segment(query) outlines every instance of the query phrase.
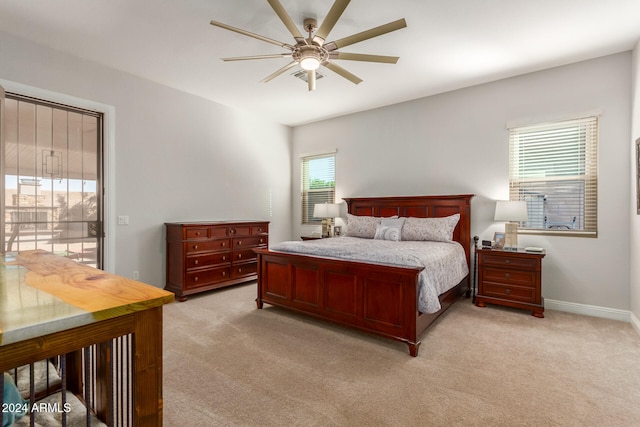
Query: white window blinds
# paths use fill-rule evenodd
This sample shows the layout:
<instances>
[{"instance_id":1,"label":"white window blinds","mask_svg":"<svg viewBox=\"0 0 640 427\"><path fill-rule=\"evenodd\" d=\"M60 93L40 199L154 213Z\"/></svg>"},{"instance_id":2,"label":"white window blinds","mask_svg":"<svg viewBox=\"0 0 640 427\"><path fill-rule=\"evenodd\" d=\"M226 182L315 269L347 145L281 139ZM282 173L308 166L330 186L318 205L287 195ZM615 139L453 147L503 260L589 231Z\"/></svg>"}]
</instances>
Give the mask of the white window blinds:
<instances>
[{"instance_id":1,"label":"white window blinds","mask_svg":"<svg viewBox=\"0 0 640 427\"><path fill-rule=\"evenodd\" d=\"M313 213L315 204L330 203L334 203L335 199L335 153L331 153L302 157L301 162L302 174L302 224L312 224L321 223L322 218L314 218Z\"/></svg>"},{"instance_id":2,"label":"white window blinds","mask_svg":"<svg viewBox=\"0 0 640 427\"><path fill-rule=\"evenodd\" d=\"M597 235L597 163L598 123L597 116L571 120L510 129L510 200L527 201L528 221L521 224L521 228L533 230L559 231L584 235Z\"/></svg>"}]
</instances>

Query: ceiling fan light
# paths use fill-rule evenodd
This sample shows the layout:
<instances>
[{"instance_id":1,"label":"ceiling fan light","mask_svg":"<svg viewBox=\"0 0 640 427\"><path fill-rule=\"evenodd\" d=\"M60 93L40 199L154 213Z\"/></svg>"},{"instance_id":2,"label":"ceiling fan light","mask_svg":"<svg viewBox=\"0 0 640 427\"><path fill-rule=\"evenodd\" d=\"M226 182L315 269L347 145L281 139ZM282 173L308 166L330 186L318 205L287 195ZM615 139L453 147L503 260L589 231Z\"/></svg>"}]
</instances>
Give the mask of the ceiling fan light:
<instances>
[{"instance_id":1,"label":"ceiling fan light","mask_svg":"<svg viewBox=\"0 0 640 427\"><path fill-rule=\"evenodd\" d=\"M305 57L300 60L300 65L303 69L308 71L311 70L316 70L320 67L320 62L317 58L313 57Z\"/></svg>"}]
</instances>

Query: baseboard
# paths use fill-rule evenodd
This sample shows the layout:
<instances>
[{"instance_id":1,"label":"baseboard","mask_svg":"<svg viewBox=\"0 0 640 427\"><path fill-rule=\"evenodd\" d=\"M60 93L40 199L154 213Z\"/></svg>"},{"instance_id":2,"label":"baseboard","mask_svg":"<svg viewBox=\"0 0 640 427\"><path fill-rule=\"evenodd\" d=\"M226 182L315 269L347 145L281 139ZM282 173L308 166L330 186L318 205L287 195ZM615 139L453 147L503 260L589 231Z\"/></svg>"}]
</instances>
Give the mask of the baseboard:
<instances>
[{"instance_id":1,"label":"baseboard","mask_svg":"<svg viewBox=\"0 0 640 427\"><path fill-rule=\"evenodd\" d=\"M584 315L604 318L632 323L632 314L630 311L582 304L555 300L545 298L544 303L545 309L555 310L560 311ZM635 322L634 327L640 332L640 323L634 315Z\"/></svg>"}]
</instances>

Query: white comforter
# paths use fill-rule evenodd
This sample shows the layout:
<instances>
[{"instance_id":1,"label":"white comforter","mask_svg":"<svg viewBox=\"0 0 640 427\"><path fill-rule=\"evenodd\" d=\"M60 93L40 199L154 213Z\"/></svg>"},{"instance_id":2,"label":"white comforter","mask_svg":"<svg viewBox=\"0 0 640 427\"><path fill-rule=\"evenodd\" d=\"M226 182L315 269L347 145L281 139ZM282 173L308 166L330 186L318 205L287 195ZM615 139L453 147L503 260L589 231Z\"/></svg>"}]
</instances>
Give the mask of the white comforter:
<instances>
[{"instance_id":1,"label":"white comforter","mask_svg":"<svg viewBox=\"0 0 640 427\"><path fill-rule=\"evenodd\" d=\"M305 241L292 241L279 243L271 247L273 251L298 253L335 258L401 265L425 267L419 276L418 309L424 313L432 313L440 310L439 295L458 284L469 272L463 247L457 242L407 241L395 241L367 239L343 236L334 238Z\"/></svg>"}]
</instances>

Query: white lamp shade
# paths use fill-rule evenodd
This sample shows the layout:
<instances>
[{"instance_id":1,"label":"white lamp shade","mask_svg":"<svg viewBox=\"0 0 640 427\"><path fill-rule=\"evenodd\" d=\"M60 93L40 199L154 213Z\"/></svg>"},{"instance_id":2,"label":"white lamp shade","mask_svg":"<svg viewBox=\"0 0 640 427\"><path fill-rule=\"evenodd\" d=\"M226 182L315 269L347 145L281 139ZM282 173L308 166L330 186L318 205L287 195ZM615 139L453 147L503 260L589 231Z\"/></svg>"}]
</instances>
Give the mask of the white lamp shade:
<instances>
[{"instance_id":1,"label":"white lamp shade","mask_svg":"<svg viewBox=\"0 0 640 427\"><path fill-rule=\"evenodd\" d=\"M337 204L328 204L328 215L327 217L331 218L335 218L340 216L340 206Z\"/></svg>"},{"instance_id":2,"label":"white lamp shade","mask_svg":"<svg viewBox=\"0 0 640 427\"><path fill-rule=\"evenodd\" d=\"M339 216L339 204L331 204L325 203L323 204L314 204L314 211L313 216L316 218L334 218Z\"/></svg>"},{"instance_id":3,"label":"white lamp shade","mask_svg":"<svg viewBox=\"0 0 640 427\"><path fill-rule=\"evenodd\" d=\"M497 201L496 206L494 220L497 221L505 221L507 222L512 221L521 222L528 221L527 205L525 201Z\"/></svg>"}]
</instances>

